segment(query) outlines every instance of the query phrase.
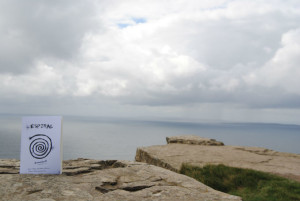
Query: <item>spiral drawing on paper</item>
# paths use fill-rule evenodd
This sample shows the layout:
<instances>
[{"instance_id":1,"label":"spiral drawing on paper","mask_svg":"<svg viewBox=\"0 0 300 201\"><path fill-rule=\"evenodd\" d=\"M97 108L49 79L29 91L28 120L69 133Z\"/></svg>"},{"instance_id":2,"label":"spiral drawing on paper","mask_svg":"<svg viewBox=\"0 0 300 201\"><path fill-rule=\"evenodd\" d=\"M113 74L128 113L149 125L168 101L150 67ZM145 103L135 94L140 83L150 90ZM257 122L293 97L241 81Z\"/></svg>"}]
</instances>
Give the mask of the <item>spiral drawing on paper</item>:
<instances>
[{"instance_id":1,"label":"spiral drawing on paper","mask_svg":"<svg viewBox=\"0 0 300 201\"><path fill-rule=\"evenodd\" d=\"M47 135L41 134L37 134L33 136L28 139L32 141L31 142L29 146L30 153L32 156L33 157L37 159L42 159L48 156L52 149L52 142L51 137L50 139Z\"/></svg>"}]
</instances>

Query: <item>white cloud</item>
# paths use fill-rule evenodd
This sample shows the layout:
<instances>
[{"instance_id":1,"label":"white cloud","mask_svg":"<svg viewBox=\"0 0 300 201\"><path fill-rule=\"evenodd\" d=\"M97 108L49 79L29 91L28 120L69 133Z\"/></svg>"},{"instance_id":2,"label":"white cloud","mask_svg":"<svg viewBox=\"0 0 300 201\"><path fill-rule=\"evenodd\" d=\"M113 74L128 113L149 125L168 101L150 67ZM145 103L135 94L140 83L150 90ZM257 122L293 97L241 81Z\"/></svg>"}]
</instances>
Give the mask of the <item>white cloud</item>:
<instances>
[{"instance_id":1,"label":"white cloud","mask_svg":"<svg viewBox=\"0 0 300 201\"><path fill-rule=\"evenodd\" d=\"M283 34L281 41L282 47L279 48L271 59L261 68L247 76L246 79L247 82L252 85L259 85L261 86L278 88L288 93L296 94L300 95L300 90L299 92L300 84L300 79L299 81L300 74L300 70L299 66L300 62L300 28L291 30Z\"/></svg>"},{"instance_id":2,"label":"white cloud","mask_svg":"<svg viewBox=\"0 0 300 201\"><path fill-rule=\"evenodd\" d=\"M160 106L181 107L203 104L235 105L260 108L299 107L300 85L299 57L300 33L299 29L300 11L299 1L291 0L287 1L279 0L270 1L248 0L210 0L198 1L170 0L137 1L133 0L125 1L118 0L106 1L79 1L74 2L66 0L59 2L39 2L29 1L28 5L18 4L14 0L9 3L1 2L0 7L0 79L0 93L8 97L22 95L25 100L27 96L59 96L67 99L90 100L96 106L99 99L114 101L121 104ZM282 97L277 98L279 91ZM230 106L228 111L235 110Z\"/></svg>"}]
</instances>

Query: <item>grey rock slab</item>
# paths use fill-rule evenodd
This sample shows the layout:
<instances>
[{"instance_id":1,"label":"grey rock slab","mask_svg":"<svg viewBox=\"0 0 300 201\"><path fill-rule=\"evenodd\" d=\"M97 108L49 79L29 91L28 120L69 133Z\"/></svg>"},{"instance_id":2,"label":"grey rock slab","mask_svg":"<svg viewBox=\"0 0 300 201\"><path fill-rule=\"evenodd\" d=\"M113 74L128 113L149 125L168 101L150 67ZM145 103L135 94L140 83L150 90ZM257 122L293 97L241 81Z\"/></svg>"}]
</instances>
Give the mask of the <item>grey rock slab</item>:
<instances>
[{"instance_id":1,"label":"grey rock slab","mask_svg":"<svg viewBox=\"0 0 300 201\"><path fill-rule=\"evenodd\" d=\"M298 181L300 181L300 154L295 154L278 152L264 148L254 147L230 146L207 146L183 144L169 144L165 145L161 145L145 147L141 147L137 149L135 160L140 162L144 162L169 169L173 171L178 172L183 164L185 163L202 167L208 164L222 164L233 167L246 168L267 172L275 174Z\"/></svg>"},{"instance_id":2,"label":"grey rock slab","mask_svg":"<svg viewBox=\"0 0 300 201\"><path fill-rule=\"evenodd\" d=\"M4 168L0 172L0 200L42 200L46 201L75 200L105 200L109 201L116 200L167 200L191 200L242 200L239 197L230 195L214 190L207 186L189 177L155 166L143 163L128 161L118 161L114 160L106 161L83 159L64 161L63 166L63 175L21 175L14 173L9 173L10 169L14 170L18 169L19 163L17 160L1 160L0 162L0 166Z\"/></svg>"}]
</instances>

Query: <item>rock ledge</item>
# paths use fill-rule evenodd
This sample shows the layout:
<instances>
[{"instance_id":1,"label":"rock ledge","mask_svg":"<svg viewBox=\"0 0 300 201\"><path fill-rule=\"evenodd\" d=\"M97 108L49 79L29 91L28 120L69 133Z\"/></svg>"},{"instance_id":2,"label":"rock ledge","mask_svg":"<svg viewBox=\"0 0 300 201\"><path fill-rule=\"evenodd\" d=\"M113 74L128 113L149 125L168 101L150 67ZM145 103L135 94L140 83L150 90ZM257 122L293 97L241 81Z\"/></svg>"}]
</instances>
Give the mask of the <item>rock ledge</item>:
<instances>
[{"instance_id":1,"label":"rock ledge","mask_svg":"<svg viewBox=\"0 0 300 201\"><path fill-rule=\"evenodd\" d=\"M18 175L19 165L19 160L0 159L0 200L41 200L45 201L74 200L103 200L107 201L118 200L132 200L130 201L141 200L149 201L156 200L163 200L167 201L186 200L192 201L201 200L223 200L242 201L239 197L230 195L214 190L207 186L189 177L158 167L149 164L127 161L120 161L114 160L102 161L86 159L69 160L63 162L63 175Z\"/></svg>"},{"instance_id":2,"label":"rock ledge","mask_svg":"<svg viewBox=\"0 0 300 201\"><path fill-rule=\"evenodd\" d=\"M174 139L173 142L177 141L179 143L170 143L166 145L160 145L145 147L141 147L137 149L135 160L140 162L144 162L165 168L173 171L178 172L183 164L185 163L202 167L208 164L222 164L233 167L254 169L255 170L262 171L274 174L298 181L300 181L300 154L295 154L278 152L264 148L254 147L230 146L208 146L194 145L195 136L179 136L175 137L167 138L167 141ZM188 142L185 144L181 143L183 142Z\"/></svg>"}]
</instances>

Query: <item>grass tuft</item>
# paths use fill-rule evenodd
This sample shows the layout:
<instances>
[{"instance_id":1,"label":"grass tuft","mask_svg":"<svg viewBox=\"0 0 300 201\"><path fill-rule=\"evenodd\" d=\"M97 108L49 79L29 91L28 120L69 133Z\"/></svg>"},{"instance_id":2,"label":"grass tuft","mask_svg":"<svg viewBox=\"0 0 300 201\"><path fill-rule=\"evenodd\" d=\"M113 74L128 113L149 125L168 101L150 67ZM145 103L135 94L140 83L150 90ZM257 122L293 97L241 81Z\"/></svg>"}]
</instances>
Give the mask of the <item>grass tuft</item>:
<instances>
[{"instance_id":1,"label":"grass tuft","mask_svg":"<svg viewBox=\"0 0 300 201\"><path fill-rule=\"evenodd\" d=\"M217 190L234 195L240 196L245 201L290 201L300 201L300 183L267 173L248 169L230 167L223 165L207 165L202 168L185 164L181 167L180 173L181 173L194 178L199 181Z\"/></svg>"}]
</instances>

